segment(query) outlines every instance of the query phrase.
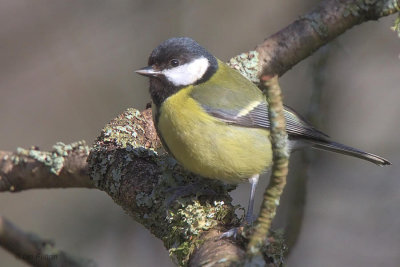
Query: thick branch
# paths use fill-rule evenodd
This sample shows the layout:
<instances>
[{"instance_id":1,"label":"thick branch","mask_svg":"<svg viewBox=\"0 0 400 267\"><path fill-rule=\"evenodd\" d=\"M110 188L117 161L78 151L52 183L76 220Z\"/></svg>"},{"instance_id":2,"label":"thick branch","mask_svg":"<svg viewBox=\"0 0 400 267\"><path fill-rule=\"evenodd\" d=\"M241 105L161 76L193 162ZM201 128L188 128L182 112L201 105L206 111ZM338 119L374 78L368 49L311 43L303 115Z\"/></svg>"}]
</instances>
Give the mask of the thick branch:
<instances>
[{"instance_id":1,"label":"thick branch","mask_svg":"<svg viewBox=\"0 0 400 267\"><path fill-rule=\"evenodd\" d=\"M181 265L189 264L196 266L205 260L217 261L224 257L231 257L244 254L243 247L224 239L217 242L219 250L225 252L216 254L214 249L210 250L220 232L228 229L239 222L235 214L235 208L231 203L231 198L228 193L234 186L226 185L216 180L205 179L187 172L172 158L166 154L155 153L154 149L160 146L151 118L150 108L141 113L133 109L129 109L112 121L104 128L89 156L89 163L91 176L98 187L106 192L121 206L139 222L151 231L155 236L163 241L171 256ZM221 262L221 267L228 264Z\"/></svg>"},{"instance_id":2,"label":"thick branch","mask_svg":"<svg viewBox=\"0 0 400 267\"><path fill-rule=\"evenodd\" d=\"M320 2L313 10L292 23L285 28L267 38L264 42L258 45L255 50L240 55L230 60L230 65L254 82L259 83L259 78L263 75L273 75L277 74L281 76L295 65L312 54L319 48L354 26L370 20L376 20L382 17L399 12L400 0L326 0Z\"/></svg>"},{"instance_id":3,"label":"thick branch","mask_svg":"<svg viewBox=\"0 0 400 267\"><path fill-rule=\"evenodd\" d=\"M57 266L86 267L93 267L97 265L91 260L83 259L74 257L63 251L56 249L51 241L43 239L31 233L26 233L19 229L4 217L0 216L0 245L18 258L34 266L40 267Z\"/></svg>"},{"instance_id":4,"label":"thick branch","mask_svg":"<svg viewBox=\"0 0 400 267\"><path fill-rule=\"evenodd\" d=\"M8 191L13 192L36 188L59 188L78 187L93 188L94 184L90 179L87 168L87 157L89 153L89 149L84 142L79 142L67 145L59 143L53 146L53 150L49 152L40 151L36 148L27 149L18 148L16 152L12 152L0 151L0 192Z\"/></svg>"}]
</instances>

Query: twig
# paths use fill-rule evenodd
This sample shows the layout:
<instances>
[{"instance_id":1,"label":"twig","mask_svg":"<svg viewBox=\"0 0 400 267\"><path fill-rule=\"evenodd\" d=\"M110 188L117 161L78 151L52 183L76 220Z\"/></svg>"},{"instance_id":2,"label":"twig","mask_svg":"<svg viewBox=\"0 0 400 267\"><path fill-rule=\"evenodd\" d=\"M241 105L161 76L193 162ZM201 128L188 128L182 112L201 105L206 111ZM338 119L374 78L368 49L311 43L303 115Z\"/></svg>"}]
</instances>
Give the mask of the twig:
<instances>
[{"instance_id":1,"label":"twig","mask_svg":"<svg viewBox=\"0 0 400 267\"><path fill-rule=\"evenodd\" d=\"M5 218L0 215L0 245L18 258L34 266L41 267L47 267L51 266L58 267L62 267L66 266L71 267L94 267L98 265L94 261L75 257L61 250L56 249L51 241L43 239L34 234L24 232L18 228Z\"/></svg>"},{"instance_id":2,"label":"twig","mask_svg":"<svg viewBox=\"0 0 400 267\"><path fill-rule=\"evenodd\" d=\"M260 249L265 243L272 221L275 216L277 208L279 204L281 194L286 183L286 178L288 171L288 165L289 153L287 144L288 140L286 130L283 106L280 88L278 82L278 76L271 78L267 76L262 78L263 83L265 86L264 92L266 95L268 100L269 106L268 105L269 118L271 122L270 135L273 153L273 162L270 181L265 191L260 213L255 225L253 234L251 236L247 249L247 253L250 258L250 262L258 261L261 256Z\"/></svg>"}]
</instances>

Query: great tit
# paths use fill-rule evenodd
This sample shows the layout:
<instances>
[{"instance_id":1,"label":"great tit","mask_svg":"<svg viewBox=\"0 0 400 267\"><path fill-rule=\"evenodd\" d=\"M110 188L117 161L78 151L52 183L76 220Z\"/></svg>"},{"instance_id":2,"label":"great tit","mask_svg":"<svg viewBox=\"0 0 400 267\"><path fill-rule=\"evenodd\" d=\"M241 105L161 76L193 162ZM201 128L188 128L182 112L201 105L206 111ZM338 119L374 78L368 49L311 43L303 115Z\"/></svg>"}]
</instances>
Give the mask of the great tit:
<instances>
[{"instance_id":1,"label":"great tit","mask_svg":"<svg viewBox=\"0 0 400 267\"><path fill-rule=\"evenodd\" d=\"M150 92L153 103L153 120L159 136L165 149L182 165L188 170L205 177L222 180L229 183L238 183L249 180L251 184L250 199L246 217L247 222L253 217L254 194L259 175L267 170L272 165L272 153L269 128L270 124L266 98L259 88L235 70L216 58L191 38L181 37L166 40L153 50L148 61L148 66L135 72L150 78ZM335 152L356 157L381 165L390 165L391 163L382 157L353 148L330 140L327 135L316 129L292 109L285 106L284 114L286 121L286 129L289 139L289 151L308 145L314 148Z\"/></svg>"}]
</instances>

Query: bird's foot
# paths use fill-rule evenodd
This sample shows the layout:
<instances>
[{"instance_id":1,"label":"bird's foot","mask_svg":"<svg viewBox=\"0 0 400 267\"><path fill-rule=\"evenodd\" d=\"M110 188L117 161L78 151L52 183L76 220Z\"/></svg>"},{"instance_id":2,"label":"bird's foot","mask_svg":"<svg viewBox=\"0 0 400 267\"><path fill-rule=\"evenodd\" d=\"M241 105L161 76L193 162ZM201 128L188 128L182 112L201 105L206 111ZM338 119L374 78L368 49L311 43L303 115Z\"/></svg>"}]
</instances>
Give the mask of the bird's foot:
<instances>
[{"instance_id":1,"label":"bird's foot","mask_svg":"<svg viewBox=\"0 0 400 267\"><path fill-rule=\"evenodd\" d=\"M247 214L244 222L239 227L235 227L223 233L219 238L220 239L225 238L229 238L233 237L233 239L237 239L238 235L240 235L246 237L250 229L251 229L256 218L255 216L251 214L252 215Z\"/></svg>"},{"instance_id":2,"label":"bird's foot","mask_svg":"<svg viewBox=\"0 0 400 267\"><path fill-rule=\"evenodd\" d=\"M225 232L220 235L219 239L228 238L234 237L233 238L233 239L237 239L238 235L240 235L243 231L244 226L238 226L240 227L235 227Z\"/></svg>"}]
</instances>

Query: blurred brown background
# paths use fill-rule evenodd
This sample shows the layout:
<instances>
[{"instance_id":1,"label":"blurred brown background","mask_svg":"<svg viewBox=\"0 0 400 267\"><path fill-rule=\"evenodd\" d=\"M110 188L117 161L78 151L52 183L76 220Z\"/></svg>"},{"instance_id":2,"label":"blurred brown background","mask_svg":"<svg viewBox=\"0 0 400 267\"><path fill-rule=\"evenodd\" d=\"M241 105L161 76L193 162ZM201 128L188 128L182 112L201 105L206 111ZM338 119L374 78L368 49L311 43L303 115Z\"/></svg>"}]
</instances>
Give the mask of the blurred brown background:
<instances>
[{"instance_id":1,"label":"blurred brown background","mask_svg":"<svg viewBox=\"0 0 400 267\"><path fill-rule=\"evenodd\" d=\"M149 99L146 79L134 74L134 70L147 64L148 53L162 41L173 36L190 36L223 60L253 48L266 37L282 28L312 8L316 1L239 1L139 1L117 0L52 1L48 0L25 1L2 0L0 6L0 149L8 150L35 145L48 150L57 140L67 143L84 139L90 144L95 138L104 124L128 107L144 108ZM390 29L394 20L393 16L356 27L338 38L330 48L328 63L322 73L313 71L312 67L321 52L297 65L281 79L286 103L305 115L316 75L323 79L320 128L336 140L383 156L392 161L393 166L381 168L360 160L318 151L312 153L308 175L305 216L298 242L288 260L288 266L399 266L400 262L400 166L399 88L400 68L400 39ZM56 241L57 247L96 260L100 266L173 266L161 243L128 216L105 194L96 190L75 189L61 190L34 190L14 194L0 193L0 212L23 229ZM290 183L301 172L300 153L295 153L292 158L289 180L290 192L297 189ZM26 265L0 248L0 266L26 266ZM248 185L243 185L233 193L236 202L246 205ZM275 228L284 227L288 211L283 202ZM257 193L262 194L261 186Z\"/></svg>"}]
</instances>

